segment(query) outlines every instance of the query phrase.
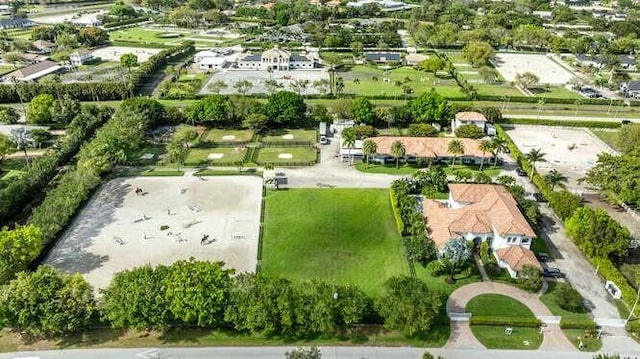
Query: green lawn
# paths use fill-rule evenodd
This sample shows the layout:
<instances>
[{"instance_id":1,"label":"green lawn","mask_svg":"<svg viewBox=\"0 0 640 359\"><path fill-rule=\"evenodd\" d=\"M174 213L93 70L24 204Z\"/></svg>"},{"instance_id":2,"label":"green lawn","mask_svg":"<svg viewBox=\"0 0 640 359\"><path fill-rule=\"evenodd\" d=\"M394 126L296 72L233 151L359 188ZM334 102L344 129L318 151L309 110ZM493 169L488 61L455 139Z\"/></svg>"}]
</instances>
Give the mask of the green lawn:
<instances>
[{"instance_id":1,"label":"green lawn","mask_svg":"<svg viewBox=\"0 0 640 359\"><path fill-rule=\"evenodd\" d=\"M400 163L400 167L396 170L395 163L391 163L383 165L370 164L368 167L366 163L359 163L355 164L356 169L362 172L371 173L379 173L399 175L408 175L412 174L419 169L418 167ZM466 170L470 171L475 175L479 170L479 166L455 165L452 170L451 165L441 165L447 175L454 175L457 170ZM485 165L482 171L491 177L497 177L500 172L500 167L493 168L491 165Z\"/></svg>"},{"instance_id":2,"label":"green lawn","mask_svg":"<svg viewBox=\"0 0 640 359\"><path fill-rule=\"evenodd\" d=\"M166 152L166 145L162 144L149 144L142 148L132 155L130 161L131 165L137 165L141 166L152 165L159 163L159 157ZM140 157L146 154L152 154L155 156L151 159L144 159Z\"/></svg>"},{"instance_id":3,"label":"green lawn","mask_svg":"<svg viewBox=\"0 0 640 359\"><path fill-rule=\"evenodd\" d=\"M250 142L253 136L253 131L249 130L242 130L220 129L212 129L207 132L204 140L208 142ZM224 136L233 136L233 138L229 137Z\"/></svg>"},{"instance_id":4,"label":"green lawn","mask_svg":"<svg viewBox=\"0 0 640 359\"><path fill-rule=\"evenodd\" d=\"M149 170L139 173L140 176L182 176L184 175L184 171L180 170L162 169L152 169L154 170Z\"/></svg>"},{"instance_id":5,"label":"green lawn","mask_svg":"<svg viewBox=\"0 0 640 359\"><path fill-rule=\"evenodd\" d=\"M614 149L619 151L618 141L619 135L619 130L592 129L591 131L599 138L608 145Z\"/></svg>"},{"instance_id":6,"label":"green lawn","mask_svg":"<svg viewBox=\"0 0 640 359\"><path fill-rule=\"evenodd\" d=\"M511 96L524 96L524 94L514 87L507 83L495 84L476 83L472 83L472 86L476 89L478 94L483 95Z\"/></svg>"},{"instance_id":7,"label":"green lawn","mask_svg":"<svg viewBox=\"0 0 640 359\"><path fill-rule=\"evenodd\" d=\"M188 73L180 76L176 82L171 83L171 87L169 89L167 94L168 96L175 95L193 94L197 94L210 76L210 74L198 74Z\"/></svg>"},{"instance_id":8,"label":"green lawn","mask_svg":"<svg viewBox=\"0 0 640 359\"><path fill-rule=\"evenodd\" d=\"M593 335L588 335L585 338L585 332L581 329L563 329L563 332L567 338L571 341L574 346L579 349L580 342L582 342L584 346L582 351L590 352L594 352L600 350L602 346L602 341L596 337L591 336Z\"/></svg>"},{"instance_id":9,"label":"green lawn","mask_svg":"<svg viewBox=\"0 0 640 359\"><path fill-rule=\"evenodd\" d=\"M472 298L468 303L465 309L466 312L471 313L475 316L504 317L534 318L532 311L525 305L519 301L508 296L497 294L483 294Z\"/></svg>"},{"instance_id":10,"label":"green lawn","mask_svg":"<svg viewBox=\"0 0 640 359\"><path fill-rule=\"evenodd\" d=\"M293 129L281 129L271 131L265 135L261 138L261 142L269 143L278 142L297 142L301 141L308 142L311 144L317 143L317 133L315 130Z\"/></svg>"},{"instance_id":11,"label":"green lawn","mask_svg":"<svg viewBox=\"0 0 640 359\"><path fill-rule=\"evenodd\" d=\"M567 285L569 284L561 283L548 282L548 288L546 292L541 296L540 295L540 300L548 307L552 314L556 316L560 316L567 319L582 319L587 320L592 318L588 313L574 313L563 309L556 303L555 298L555 294L558 286Z\"/></svg>"},{"instance_id":12,"label":"green lawn","mask_svg":"<svg viewBox=\"0 0 640 359\"><path fill-rule=\"evenodd\" d=\"M560 98L579 99L584 98L579 94L575 92L569 90L563 87L555 86L551 86L548 90L544 90L540 92L533 91L536 97L543 98Z\"/></svg>"},{"instance_id":13,"label":"green lawn","mask_svg":"<svg viewBox=\"0 0 640 359\"><path fill-rule=\"evenodd\" d=\"M343 77L345 86L344 92L362 95L403 95L403 90L402 86L398 86L394 83L399 80L403 85L407 85L412 88L413 92L417 95L435 88L441 95L449 97L464 97L454 79L434 77L433 74L416 70L411 67L403 67L387 71L389 76L385 76L383 70L373 66L356 65L344 72L338 72L337 75ZM388 78L389 82L385 82L384 78ZM406 77L411 81L405 82ZM354 80L358 79L359 83Z\"/></svg>"},{"instance_id":14,"label":"green lawn","mask_svg":"<svg viewBox=\"0 0 640 359\"><path fill-rule=\"evenodd\" d=\"M284 191L267 191L262 251L261 274L284 277L297 281L312 279L320 279L336 283L357 285L370 295L378 295L386 279L393 276L407 274L407 264L404 257L402 243L392 215L388 189L291 189Z\"/></svg>"},{"instance_id":15,"label":"green lawn","mask_svg":"<svg viewBox=\"0 0 640 359\"><path fill-rule=\"evenodd\" d=\"M193 165L221 162L228 162L243 161L247 150L243 148L209 147L205 148L198 147L191 149L184 164ZM223 156L217 159L209 158L209 154L222 154Z\"/></svg>"},{"instance_id":16,"label":"green lawn","mask_svg":"<svg viewBox=\"0 0 640 359\"><path fill-rule=\"evenodd\" d=\"M471 330L476 338L488 349L510 349L535 350L541 345L543 338L538 328L513 327L513 333L509 336L505 335L505 326L494 326L472 325ZM525 345L527 341L529 345Z\"/></svg>"},{"instance_id":17,"label":"green lawn","mask_svg":"<svg viewBox=\"0 0 640 359\"><path fill-rule=\"evenodd\" d=\"M147 44L177 44L184 40L184 38L189 34L174 32L182 36L170 37L160 37L164 34L175 33L173 32L166 32L149 30L139 27L129 28L110 32L110 39L114 41L118 41L137 42Z\"/></svg>"},{"instance_id":18,"label":"green lawn","mask_svg":"<svg viewBox=\"0 0 640 359\"><path fill-rule=\"evenodd\" d=\"M308 162L315 161L317 156L317 149L314 147L263 147L258 150L258 154L257 161L261 163L269 162L279 164L285 164L295 162Z\"/></svg>"}]
</instances>

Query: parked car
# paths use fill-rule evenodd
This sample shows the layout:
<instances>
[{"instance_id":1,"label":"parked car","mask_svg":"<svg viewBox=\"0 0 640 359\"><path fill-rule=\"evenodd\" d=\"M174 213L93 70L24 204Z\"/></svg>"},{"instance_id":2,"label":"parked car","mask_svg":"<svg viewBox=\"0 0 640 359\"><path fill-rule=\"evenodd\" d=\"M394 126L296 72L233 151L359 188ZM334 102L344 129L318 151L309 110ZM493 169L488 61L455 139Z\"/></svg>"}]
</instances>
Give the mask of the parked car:
<instances>
[{"instance_id":1,"label":"parked car","mask_svg":"<svg viewBox=\"0 0 640 359\"><path fill-rule=\"evenodd\" d=\"M549 267L551 268L544 268L542 274L543 277L552 278L560 278L564 277L564 274L557 268L553 268Z\"/></svg>"},{"instance_id":2,"label":"parked car","mask_svg":"<svg viewBox=\"0 0 640 359\"><path fill-rule=\"evenodd\" d=\"M547 202L546 198L540 193L536 193L538 192L534 193L533 194L534 199L538 202Z\"/></svg>"},{"instance_id":3,"label":"parked car","mask_svg":"<svg viewBox=\"0 0 640 359\"><path fill-rule=\"evenodd\" d=\"M545 262L549 260L550 258L549 254L544 252L539 252L537 253L537 257L541 262Z\"/></svg>"},{"instance_id":4,"label":"parked car","mask_svg":"<svg viewBox=\"0 0 640 359\"><path fill-rule=\"evenodd\" d=\"M517 175L521 176L526 177L527 175L526 171L519 167L515 169L517 170L516 171Z\"/></svg>"}]
</instances>

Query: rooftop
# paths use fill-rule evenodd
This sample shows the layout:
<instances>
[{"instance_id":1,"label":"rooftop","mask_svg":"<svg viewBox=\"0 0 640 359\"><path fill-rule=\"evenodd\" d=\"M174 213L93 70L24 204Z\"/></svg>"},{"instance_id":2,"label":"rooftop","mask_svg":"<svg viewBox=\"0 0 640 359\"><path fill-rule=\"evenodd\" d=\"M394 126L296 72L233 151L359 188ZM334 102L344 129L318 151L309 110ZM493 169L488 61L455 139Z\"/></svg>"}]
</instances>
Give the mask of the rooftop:
<instances>
[{"instance_id":1,"label":"rooftop","mask_svg":"<svg viewBox=\"0 0 640 359\"><path fill-rule=\"evenodd\" d=\"M448 240L464 233L489 233L495 231L501 235L511 234L535 237L535 233L521 213L513 196L503 187L498 185L478 184L449 184L450 196L457 202L461 202L466 205L461 208L449 208L445 202L428 199L423 199L423 208L431 233L431 237L438 247L442 247Z\"/></svg>"},{"instance_id":2,"label":"rooftop","mask_svg":"<svg viewBox=\"0 0 640 359\"><path fill-rule=\"evenodd\" d=\"M481 113L472 111L466 111L462 112L459 112L455 114L455 118L456 120L465 121L478 121L487 122L487 120L485 116Z\"/></svg>"},{"instance_id":3,"label":"rooftop","mask_svg":"<svg viewBox=\"0 0 640 359\"><path fill-rule=\"evenodd\" d=\"M519 245L512 245L507 247L498 249L496 253L500 259L508 264L510 268L516 271L521 271L525 265L529 265L535 267L540 270L542 270L542 267L532 251L526 248Z\"/></svg>"},{"instance_id":4,"label":"rooftop","mask_svg":"<svg viewBox=\"0 0 640 359\"><path fill-rule=\"evenodd\" d=\"M387 136L369 138L377 144L377 152L381 154L391 154L391 147L394 142L398 140L405 145L405 151L407 155L414 155L418 157L450 157L453 155L448 152L448 146L451 141L456 140L460 141L464 148L464 156L483 157L487 158L492 156L488 153L484 153L479 150L480 141L474 139L462 138L432 137L409 137Z\"/></svg>"}]
</instances>

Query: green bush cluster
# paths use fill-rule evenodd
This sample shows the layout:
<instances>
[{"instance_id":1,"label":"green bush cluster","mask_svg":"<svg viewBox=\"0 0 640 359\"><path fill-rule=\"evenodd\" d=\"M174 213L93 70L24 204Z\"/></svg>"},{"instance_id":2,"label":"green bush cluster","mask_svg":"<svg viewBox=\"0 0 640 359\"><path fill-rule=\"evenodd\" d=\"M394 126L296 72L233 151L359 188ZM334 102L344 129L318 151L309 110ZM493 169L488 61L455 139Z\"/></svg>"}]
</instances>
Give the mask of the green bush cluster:
<instances>
[{"instance_id":1,"label":"green bush cluster","mask_svg":"<svg viewBox=\"0 0 640 359\"><path fill-rule=\"evenodd\" d=\"M146 84L150 77L155 73L159 71L166 66L170 62L178 60L195 53L195 43L192 41L185 41L173 48L164 49L158 53L150 57L146 62L142 63L136 71L134 71L130 77L128 85L130 89L133 88L138 88Z\"/></svg>"},{"instance_id":2,"label":"green bush cluster","mask_svg":"<svg viewBox=\"0 0 640 359\"><path fill-rule=\"evenodd\" d=\"M589 319L579 318L572 318L562 317L560 324L561 329L576 329L595 330L597 324L593 320Z\"/></svg>"},{"instance_id":3,"label":"green bush cluster","mask_svg":"<svg viewBox=\"0 0 640 359\"><path fill-rule=\"evenodd\" d=\"M124 26L141 22L147 21L150 19L147 17L139 17L137 18L133 18L120 21L105 23L107 24L103 24L104 29L111 29L117 27Z\"/></svg>"},{"instance_id":4,"label":"green bush cluster","mask_svg":"<svg viewBox=\"0 0 640 359\"><path fill-rule=\"evenodd\" d=\"M480 316L472 316L470 319L470 325L479 325L502 326L525 327L539 327L542 323L541 321L535 318L511 317L502 317Z\"/></svg>"},{"instance_id":5,"label":"green bush cluster","mask_svg":"<svg viewBox=\"0 0 640 359\"><path fill-rule=\"evenodd\" d=\"M107 107L99 107L91 105L84 105L81 111L66 128L66 135L51 149L41 156L32 160L29 168L21 180L8 183L6 187L0 189L0 221L6 223L11 217L16 215L29 201L33 200L35 194L40 192L58 172L58 168L68 162L78 151L82 143L92 136L97 128L103 124L112 115L112 110Z\"/></svg>"},{"instance_id":6,"label":"green bush cluster","mask_svg":"<svg viewBox=\"0 0 640 359\"><path fill-rule=\"evenodd\" d=\"M573 288L569 285L564 283L556 283L554 298L559 307L565 310L576 313L582 313L586 312L586 308L585 308L583 303L583 299L579 292Z\"/></svg>"},{"instance_id":7,"label":"green bush cluster","mask_svg":"<svg viewBox=\"0 0 640 359\"><path fill-rule=\"evenodd\" d=\"M503 118L496 123L505 124L536 125L541 126L577 127L580 127L614 129L621 127L621 121L614 122L608 121L568 121L562 120L540 119L509 118Z\"/></svg>"},{"instance_id":8,"label":"green bush cluster","mask_svg":"<svg viewBox=\"0 0 640 359\"><path fill-rule=\"evenodd\" d=\"M107 100L121 100L127 97L129 92L126 83L122 81L112 81L110 82L99 82L85 83L84 82L43 84L37 83L21 83L16 85L10 84L0 84L0 103L17 103L21 101L27 102L36 96L42 94L55 94L60 97L69 96L74 99L82 101Z\"/></svg>"},{"instance_id":9,"label":"green bush cluster","mask_svg":"<svg viewBox=\"0 0 640 359\"><path fill-rule=\"evenodd\" d=\"M524 96L508 96L486 95L477 95L476 99L480 101L492 101L503 102L505 101L515 103L533 103L537 104L540 100L540 98L531 96L532 97ZM582 98L580 100L583 105L607 105L611 104L617 106L624 104L624 100L616 99L613 100L609 99L596 99ZM574 105L576 100L569 98L544 98L544 102L550 104L569 104ZM634 106L638 104L632 102L631 105Z\"/></svg>"}]
</instances>

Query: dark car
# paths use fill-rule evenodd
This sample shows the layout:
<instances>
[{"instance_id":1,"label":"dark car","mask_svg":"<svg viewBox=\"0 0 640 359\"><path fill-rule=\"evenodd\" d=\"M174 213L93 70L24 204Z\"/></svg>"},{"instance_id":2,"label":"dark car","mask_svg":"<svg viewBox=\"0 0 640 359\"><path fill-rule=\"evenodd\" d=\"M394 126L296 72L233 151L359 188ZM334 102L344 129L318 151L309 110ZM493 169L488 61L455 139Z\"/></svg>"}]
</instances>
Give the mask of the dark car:
<instances>
[{"instance_id":1,"label":"dark car","mask_svg":"<svg viewBox=\"0 0 640 359\"><path fill-rule=\"evenodd\" d=\"M527 175L526 171L521 168L517 167L519 168L516 168L516 173L520 176L526 177Z\"/></svg>"},{"instance_id":2,"label":"dark car","mask_svg":"<svg viewBox=\"0 0 640 359\"><path fill-rule=\"evenodd\" d=\"M544 252L538 252L537 255L538 259L542 262L545 262L549 260L550 258L549 254Z\"/></svg>"},{"instance_id":3,"label":"dark car","mask_svg":"<svg viewBox=\"0 0 640 359\"><path fill-rule=\"evenodd\" d=\"M547 202L546 198L540 193L536 193L538 192L534 193L533 194L534 199L538 202Z\"/></svg>"},{"instance_id":4,"label":"dark car","mask_svg":"<svg viewBox=\"0 0 640 359\"><path fill-rule=\"evenodd\" d=\"M544 268L542 274L543 277L552 278L560 278L564 277L564 274L557 268Z\"/></svg>"}]
</instances>

